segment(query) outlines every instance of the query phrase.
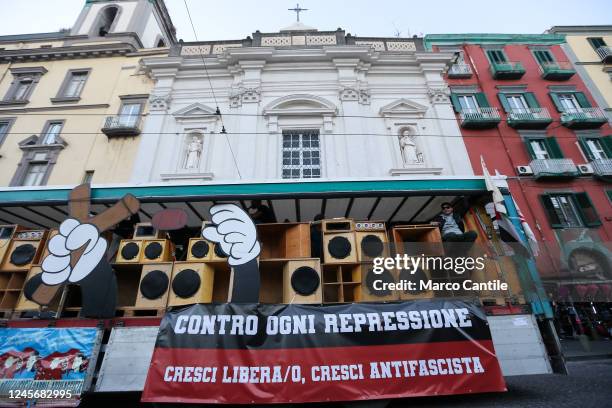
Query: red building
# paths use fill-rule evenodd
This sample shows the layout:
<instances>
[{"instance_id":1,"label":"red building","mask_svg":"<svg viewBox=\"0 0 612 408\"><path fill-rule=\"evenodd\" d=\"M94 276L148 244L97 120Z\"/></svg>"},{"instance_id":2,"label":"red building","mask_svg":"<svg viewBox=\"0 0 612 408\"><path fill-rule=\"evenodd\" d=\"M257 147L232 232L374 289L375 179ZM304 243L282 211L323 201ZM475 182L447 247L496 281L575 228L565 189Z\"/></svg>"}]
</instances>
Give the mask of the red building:
<instances>
[{"instance_id":1,"label":"red building","mask_svg":"<svg viewBox=\"0 0 612 408\"><path fill-rule=\"evenodd\" d=\"M551 279L610 279L610 239L612 235L612 186L609 182L612 175L612 145L608 120L603 110L599 108L562 50L563 36L551 34L536 35L472 34L445 35L426 35L426 48L457 52L457 60L447 73L453 103L475 173L483 174L479 157L483 156L489 170L508 176L510 192L536 235L541 250L537 260L538 270L544 281Z\"/></svg>"}]
</instances>

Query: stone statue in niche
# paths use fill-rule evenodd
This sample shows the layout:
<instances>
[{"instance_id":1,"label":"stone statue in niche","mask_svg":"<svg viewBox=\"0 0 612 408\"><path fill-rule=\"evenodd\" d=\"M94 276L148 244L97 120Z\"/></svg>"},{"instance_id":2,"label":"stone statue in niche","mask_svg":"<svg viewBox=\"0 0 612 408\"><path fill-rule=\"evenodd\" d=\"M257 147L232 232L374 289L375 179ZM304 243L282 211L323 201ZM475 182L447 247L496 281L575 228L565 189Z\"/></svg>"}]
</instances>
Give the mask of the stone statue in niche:
<instances>
[{"instance_id":1,"label":"stone statue in niche","mask_svg":"<svg viewBox=\"0 0 612 408\"><path fill-rule=\"evenodd\" d=\"M415 136L411 134L410 130L404 129L401 133L399 141L404 165L408 165L419 164L423 162L422 155L418 150L415 139Z\"/></svg>"},{"instance_id":2,"label":"stone statue in niche","mask_svg":"<svg viewBox=\"0 0 612 408\"><path fill-rule=\"evenodd\" d=\"M184 169L195 169L199 168L202 150L203 146L201 141L198 136L194 135L191 139L187 146L185 160Z\"/></svg>"}]
</instances>

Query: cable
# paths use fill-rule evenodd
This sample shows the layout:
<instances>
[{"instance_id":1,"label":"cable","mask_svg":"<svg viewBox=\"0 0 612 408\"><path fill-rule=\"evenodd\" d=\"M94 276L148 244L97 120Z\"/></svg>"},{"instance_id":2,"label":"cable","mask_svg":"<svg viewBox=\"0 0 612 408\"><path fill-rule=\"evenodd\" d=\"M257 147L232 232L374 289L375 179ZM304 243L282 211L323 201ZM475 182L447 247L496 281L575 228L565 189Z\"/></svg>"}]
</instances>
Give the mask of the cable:
<instances>
[{"instance_id":1,"label":"cable","mask_svg":"<svg viewBox=\"0 0 612 408\"><path fill-rule=\"evenodd\" d=\"M236 169L240 180L242 179L240 170L227 133L226 129L224 125L223 116L220 111L210 76L208 72L205 60L203 54L199 53L204 67L206 76L208 80L209 85L216 107L216 113L220 118L222 127L221 134L225 134L225 138L229 148ZM187 2L187 0L184 0L184 4L187 12L188 17L194 36L196 42L198 42L197 34L193 22Z\"/></svg>"}]
</instances>

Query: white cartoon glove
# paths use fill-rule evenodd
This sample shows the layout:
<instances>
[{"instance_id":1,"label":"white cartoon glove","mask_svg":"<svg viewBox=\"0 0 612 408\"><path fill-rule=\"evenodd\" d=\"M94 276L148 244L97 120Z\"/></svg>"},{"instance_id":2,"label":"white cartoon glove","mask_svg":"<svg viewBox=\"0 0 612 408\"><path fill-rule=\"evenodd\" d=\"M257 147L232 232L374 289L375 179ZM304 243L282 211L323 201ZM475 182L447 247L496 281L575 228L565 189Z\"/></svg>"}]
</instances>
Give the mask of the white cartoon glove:
<instances>
[{"instance_id":1,"label":"white cartoon glove","mask_svg":"<svg viewBox=\"0 0 612 408\"><path fill-rule=\"evenodd\" d=\"M220 243L222 251L229 255L228 263L232 266L242 265L256 258L260 252L260 245L257 239L256 229L255 225L248 214L239 207L233 204L221 204L211 207L210 212L214 225L206 227L202 232L202 236L209 241Z\"/></svg>"},{"instance_id":2,"label":"white cartoon glove","mask_svg":"<svg viewBox=\"0 0 612 408\"><path fill-rule=\"evenodd\" d=\"M81 223L73 218L69 218L62 222L59 228L59 233L50 239L48 245L49 255L42 261L42 281L48 285L56 285L68 281L72 283L79 282L91 273L103 257L107 248L107 243L105 239L101 238L98 230L93 224ZM86 243L87 247L73 268L70 266L71 252L81 248Z\"/></svg>"}]
</instances>

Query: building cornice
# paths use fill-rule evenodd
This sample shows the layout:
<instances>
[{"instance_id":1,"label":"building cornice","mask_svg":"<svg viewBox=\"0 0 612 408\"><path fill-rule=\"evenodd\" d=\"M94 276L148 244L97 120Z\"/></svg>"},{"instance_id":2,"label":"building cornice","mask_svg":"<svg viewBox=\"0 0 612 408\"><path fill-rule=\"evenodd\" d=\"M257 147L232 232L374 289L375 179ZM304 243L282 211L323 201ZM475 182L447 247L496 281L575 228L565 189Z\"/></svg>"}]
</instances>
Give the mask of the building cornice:
<instances>
[{"instance_id":1,"label":"building cornice","mask_svg":"<svg viewBox=\"0 0 612 408\"><path fill-rule=\"evenodd\" d=\"M0 62L15 62L40 61L62 59L70 59L98 57L104 57L120 55L124 55L138 51L132 44L124 43L107 43L109 44L81 45L75 45L63 47L39 48L34 49L0 50Z\"/></svg>"},{"instance_id":2,"label":"building cornice","mask_svg":"<svg viewBox=\"0 0 612 408\"><path fill-rule=\"evenodd\" d=\"M429 34L424 37L424 46L426 50L431 50L433 45L449 45L465 43L472 44L532 44L553 45L565 43L565 35L561 34L493 34L475 33L473 34Z\"/></svg>"},{"instance_id":3,"label":"building cornice","mask_svg":"<svg viewBox=\"0 0 612 408\"><path fill-rule=\"evenodd\" d=\"M591 34L589 33L598 34L612 34L612 25L577 25L573 26L554 26L547 30L548 33L559 34Z\"/></svg>"}]
</instances>

